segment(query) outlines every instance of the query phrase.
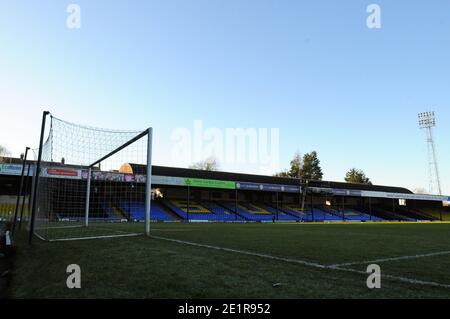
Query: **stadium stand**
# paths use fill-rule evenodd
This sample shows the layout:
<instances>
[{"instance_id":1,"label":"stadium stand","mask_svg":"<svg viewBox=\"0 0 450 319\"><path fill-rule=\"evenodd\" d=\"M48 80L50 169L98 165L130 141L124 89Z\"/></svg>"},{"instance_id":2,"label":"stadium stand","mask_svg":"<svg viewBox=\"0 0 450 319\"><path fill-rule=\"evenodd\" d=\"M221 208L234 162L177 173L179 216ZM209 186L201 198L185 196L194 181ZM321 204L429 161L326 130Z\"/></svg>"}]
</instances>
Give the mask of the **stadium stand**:
<instances>
[{"instance_id":1,"label":"stadium stand","mask_svg":"<svg viewBox=\"0 0 450 319\"><path fill-rule=\"evenodd\" d=\"M14 204L4 203L0 203L0 219L4 220L8 220L12 218L15 212L16 205ZM25 205L24 210L24 219L26 219L28 217L29 209L28 205ZM20 204L19 209L20 211L21 206Z\"/></svg>"},{"instance_id":2,"label":"stadium stand","mask_svg":"<svg viewBox=\"0 0 450 319\"><path fill-rule=\"evenodd\" d=\"M126 217L123 211L119 208L113 205L111 205L112 214L116 216L119 219L125 219Z\"/></svg>"},{"instance_id":3,"label":"stadium stand","mask_svg":"<svg viewBox=\"0 0 450 319\"><path fill-rule=\"evenodd\" d=\"M218 216L205 207L201 204L196 201L189 201L189 202L182 200L172 200L162 199L160 202L171 211L185 220L211 221L219 220Z\"/></svg>"},{"instance_id":4,"label":"stadium stand","mask_svg":"<svg viewBox=\"0 0 450 319\"><path fill-rule=\"evenodd\" d=\"M104 203L91 209L89 219L93 221L97 220L116 221L124 220L124 219L132 221L140 221L145 220L145 202L133 202L121 201L119 205L114 205L110 203ZM56 220L64 220L79 221L84 218L84 211L72 209L60 209L56 214ZM158 221L171 221L177 219L172 216L163 210L157 202L152 202L152 209L151 220Z\"/></svg>"},{"instance_id":5,"label":"stadium stand","mask_svg":"<svg viewBox=\"0 0 450 319\"><path fill-rule=\"evenodd\" d=\"M51 220L64 221L68 220L69 221L80 221L84 220L84 211L79 210L61 209L56 211L56 213L50 217ZM110 208L106 209L105 207L100 209L90 210L89 220L94 221L98 220L102 220L113 221L118 219L110 215Z\"/></svg>"},{"instance_id":6,"label":"stadium stand","mask_svg":"<svg viewBox=\"0 0 450 319\"><path fill-rule=\"evenodd\" d=\"M320 181L311 181L306 192L308 199L287 187L298 187L301 181L294 179L266 176L220 172L214 172L177 168L153 166L153 174L163 182L155 185L162 197L151 201L151 221L190 221L269 222L274 219L279 221L322 222L415 221L429 220L434 221L441 220L450 221L450 212L448 207L442 208L440 202L433 199L428 200L422 198L414 199L415 194L405 188L371 185L365 185ZM145 205L143 197L136 196L130 199L131 194L123 191L129 188L123 187L113 191L100 182L91 198L90 219L101 219L109 221L127 220L132 221L141 221L145 219ZM58 179L58 190L57 199L51 203L48 215L52 220L63 219L80 220L84 218L85 208L82 200L74 199L73 192L84 194L86 186L84 180L68 179ZM0 174L0 218L9 220L14 213L19 176ZM186 192L185 184L169 184L173 179L182 180L186 183L188 178L203 181L225 182L237 188L232 188L210 187L207 182L203 185L191 186L191 190ZM363 190L394 194L394 198L360 196ZM147 171L143 165L129 164L131 171L127 174L143 174ZM134 194L143 194L143 184L137 182ZM404 200L406 207L397 202L405 194L405 198L413 198ZM118 182L125 186L126 178ZM96 173L101 182L101 172ZM28 206L24 214L28 216ZM345 209L339 208L341 202ZM302 209L301 201L305 201Z\"/></svg>"},{"instance_id":7,"label":"stadium stand","mask_svg":"<svg viewBox=\"0 0 450 319\"><path fill-rule=\"evenodd\" d=\"M272 215L276 217L276 220L285 221L300 221L300 218L286 212L282 209L280 207L276 208L277 204L265 203L263 204L258 204L260 208L261 207L272 214Z\"/></svg>"},{"instance_id":8,"label":"stadium stand","mask_svg":"<svg viewBox=\"0 0 450 319\"><path fill-rule=\"evenodd\" d=\"M15 205L13 204L0 204L0 218L5 219L10 219L10 218L14 213L15 209Z\"/></svg>"},{"instance_id":9,"label":"stadium stand","mask_svg":"<svg viewBox=\"0 0 450 319\"><path fill-rule=\"evenodd\" d=\"M310 212L311 220L311 221L318 222L326 221L330 222L337 221L342 221L342 217L334 214L330 212L328 212L318 208L314 208L313 210L307 210Z\"/></svg>"},{"instance_id":10,"label":"stadium stand","mask_svg":"<svg viewBox=\"0 0 450 319\"><path fill-rule=\"evenodd\" d=\"M345 214L345 218L346 220L355 221L382 221L382 219L378 217L374 216L368 214L354 209L348 208L346 208L344 214Z\"/></svg>"},{"instance_id":11,"label":"stadium stand","mask_svg":"<svg viewBox=\"0 0 450 319\"><path fill-rule=\"evenodd\" d=\"M436 220L440 220L441 218L441 212L442 214L442 221L450 221L450 211L443 209L442 210L437 208L431 208L420 211L428 215L430 215Z\"/></svg>"},{"instance_id":12,"label":"stadium stand","mask_svg":"<svg viewBox=\"0 0 450 319\"><path fill-rule=\"evenodd\" d=\"M415 221L414 219L395 213L387 209L377 206L374 205L371 210L371 212L372 218L387 221ZM368 210L361 207L355 207L356 210L362 212L367 212Z\"/></svg>"},{"instance_id":13,"label":"stadium stand","mask_svg":"<svg viewBox=\"0 0 450 319\"><path fill-rule=\"evenodd\" d=\"M409 208L398 207L395 212L397 212L403 216L405 216L414 219L418 221L425 220L435 221L440 219L439 217L435 217L431 214L428 214L424 212L417 210Z\"/></svg>"},{"instance_id":14,"label":"stadium stand","mask_svg":"<svg viewBox=\"0 0 450 319\"><path fill-rule=\"evenodd\" d=\"M297 220L304 221L308 221L312 220L310 215L311 215L309 211L305 210L303 213L301 207L298 205L293 204L289 204L289 205L282 206L282 211L292 216Z\"/></svg>"},{"instance_id":15,"label":"stadium stand","mask_svg":"<svg viewBox=\"0 0 450 319\"><path fill-rule=\"evenodd\" d=\"M124 216L128 216L131 221L141 221L145 220L145 202L129 202L123 201L125 202L121 202L121 208L123 212ZM178 218L164 209L159 201L153 201L151 204L151 220L156 221L173 221L181 218Z\"/></svg>"},{"instance_id":16,"label":"stadium stand","mask_svg":"<svg viewBox=\"0 0 450 319\"><path fill-rule=\"evenodd\" d=\"M450 207L448 206L447 206L443 209L442 216L444 221L450 221Z\"/></svg>"},{"instance_id":17,"label":"stadium stand","mask_svg":"<svg viewBox=\"0 0 450 319\"><path fill-rule=\"evenodd\" d=\"M209 209L217 216L218 220L229 221L241 221L246 220L240 216L236 214L230 209L228 209L213 201L202 201L201 204Z\"/></svg>"},{"instance_id":18,"label":"stadium stand","mask_svg":"<svg viewBox=\"0 0 450 319\"><path fill-rule=\"evenodd\" d=\"M344 211L325 206L322 206L321 209L335 216L341 220L346 221L382 221L382 219L378 217L369 215L369 214L363 212L355 209L349 208L345 208Z\"/></svg>"},{"instance_id":19,"label":"stadium stand","mask_svg":"<svg viewBox=\"0 0 450 319\"><path fill-rule=\"evenodd\" d=\"M394 208L383 206L378 205L373 207L372 212L373 215L383 219L392 221L396 220L401 221L434 221L439 219L430 214L409 208L398 206Z\"/></svg>"},{"instance_id":20,"label":"stadium stand","mask_svg":"<svg viewBox=\"0 0 450 319\"><path fill-rule=\"evenodd\" d=\"M120 220L121 218L121 214L117 212L119 211L111 206L111 204L106 204L106 203L102 205L102 206L106 220L110 220L111 221L116 220Z\"/></svg>"},{"instance_id":21,"label":"stadium stand","mask_svg":"<svg viewBox=\"0 0 450 319\"><path fill-rule=\"evenodd\" d=\"M245 220L250 221L271 221L274 215L269 212L265 211L250 203L239 202L237 206L237 211L235 212ZM235 202L222 201L218 202L224 207L230 210L235 210L236 208Z\"/></svg>"}]
</instances>

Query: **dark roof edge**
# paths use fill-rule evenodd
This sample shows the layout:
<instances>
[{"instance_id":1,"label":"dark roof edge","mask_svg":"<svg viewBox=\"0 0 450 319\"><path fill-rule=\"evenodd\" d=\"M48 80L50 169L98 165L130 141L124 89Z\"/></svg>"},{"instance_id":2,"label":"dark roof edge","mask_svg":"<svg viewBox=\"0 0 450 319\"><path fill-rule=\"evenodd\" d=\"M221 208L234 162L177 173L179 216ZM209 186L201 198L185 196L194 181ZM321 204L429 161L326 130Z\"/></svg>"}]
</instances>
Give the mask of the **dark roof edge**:
<instances>
[{"instance_id":1,"label":"dark roof edge","mask_svg":"<svg viewBox=\"0 0 450 319\"><path fill-rule=\"evenodd\" d=\"M183 168L159 166L152 166L152 174L155 175L181 177L199 178L208 179L223 180L247 182L290 185L300 185L300 179L270 176L249 174L215 171L207 171ZM395 193L414 194L407 188L378 185L351 184L343 182L321 181L310 181L309 185L313 187L318 187L344 189L351 189ZM130 164L139 170L138 165Z\"/></svg>"},{"instance_id":2,"label":"dark roof edge","mask_svg":"<svg viewBox=\"0 0 450 319\"><path fill-rule=\"evenodd\" d=\"M222 180L259 183L271 184L294 185L300 185L300 179L261 175L238 173L218 171L208 171L184 168L159 166L153 165L152 170L153 175L180 177L196 178ZM413 192L405 188L400 187L377 185L352 184L344 182L320 181L310 181L308 185L315 187L361 190L394 193L413 194ZM145 165L129 163L136 174L145 174L146 170ZM18 158L10 158L6 157L4 164L22 164L22 160ZM51 163L54 165L65 167L80 167L75 165L64 165L60 163ZM29 162L33 162L35 161L29 158Z\"/></svg>"}]
</instances>

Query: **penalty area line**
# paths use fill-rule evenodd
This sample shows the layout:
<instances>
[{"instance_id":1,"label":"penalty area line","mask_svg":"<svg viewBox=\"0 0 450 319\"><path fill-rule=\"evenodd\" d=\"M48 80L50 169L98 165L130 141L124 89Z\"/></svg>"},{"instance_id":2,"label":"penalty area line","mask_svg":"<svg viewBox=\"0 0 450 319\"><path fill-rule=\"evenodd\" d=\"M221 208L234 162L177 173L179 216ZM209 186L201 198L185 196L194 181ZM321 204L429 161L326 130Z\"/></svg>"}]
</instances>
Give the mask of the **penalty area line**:
<instances>
[{"instance_id":1,"label":"penalty area line","mask_svg":"<svg viewBox=\"0 0 450 319\"><path fill-rule=\"evenodd\" d=\"M421 285L426 286L430 286L442 288L450 289L450 285L434 282L426 281L415 279L405 277L386 274L381 273L381 278L385 278L398 281L404 282L410 284ZM350 268L346 268L336 267L330 266L330 269L333 269L348 272L360 274L365 276L369 275L367 272L354 269Z\"/></svg>"},{"instance_id":2,"label":"penalty area line","mask_svg":"<svg viewBox=\"0 0 450 319\"><path fill-rule=\"evenodd\" d=\"M327 265L296 259L279 257L270 255L235 249L216 246L175 239L151 235L151 238L197 247L210 249L252 256L285 262L299 264L319 269L331 270L347 272L366 276L370 275L369 273L351 268L341 268L341 266L331 265ZM434 282L425 281L421 280L381 273L381 277L396 281L399 281L411 284L436 287L450 289L450 285Z\"/></svg>"},{"instance_id":3,"label":"penalty area line","mask_svg":"<svg viewBox=\"0 0 450 319\"><path fill-rule=\"evenodd\" d=\"M104 235L85 237L72 238L56 239L52 239L48 240L49 242L68 241L91 240L94 239L119 238L117 237L128 237L143 236L143 234L141 233L132 233L128 234L124 234L108 235Z\"/></svg>"},{"instance_id":4,"label":"penalty area line","mask_svg":"<svg viewBox=\"0 0 450 319\"><path fill-rule=\"evenodd\" d=\"M372 260L353 262L338 264L329 265L329 267L335 268L338 267L345 267L357 265L371 264L375 264L384 262L397 261L415 259L446 255L450 254L450 251L442 251L440 252L439 252L424 254L411 255L395 257L383 258Z\"/></svg>"},{"instance_id":5,"label":"penalty area line","mask_svg":"<svg viewBox=\"0 0 450 319\"><path fill-rule=\"evenodd\" d=\"M178 243L186 245L194 246L204 248L212 249L216 250L229 252L252 256L281 261L292 263L300 264L312 267L325 269L327 266L316 263L295 259L286 258L252 252L247 251L228 248L203 244L196 243L187 241L174 239L158 236L153 235L150 237L157 239Z\"/></svg>"}]
</instances>

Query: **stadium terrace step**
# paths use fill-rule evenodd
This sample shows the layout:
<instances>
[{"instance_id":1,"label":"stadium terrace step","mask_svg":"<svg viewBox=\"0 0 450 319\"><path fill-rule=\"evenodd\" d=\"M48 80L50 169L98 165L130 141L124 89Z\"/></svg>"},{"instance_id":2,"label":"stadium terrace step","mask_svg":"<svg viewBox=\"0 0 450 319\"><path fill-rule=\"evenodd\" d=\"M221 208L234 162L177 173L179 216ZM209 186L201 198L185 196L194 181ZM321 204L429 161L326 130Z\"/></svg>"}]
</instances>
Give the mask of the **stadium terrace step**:
<instances>
[{"instance_id":1,"label":"stadium terrace step","mask_svg":"<svg viewBox=\"0 0 450 319\"><path fill-rule=\"evenodd\" d=\"M332 208L325 206L320 206L320 209L325 212L332 215L341 220L346 220L345 215L345 213L343 216L342 212L340 212L337 210L333 210Z\"/></svg>"},{"instance_id":2,"label":"stadium terrace step","mask_svg":"<svg viewBox=\"0 0 450 319\"><path fill-rule=\"evenodd\" d=\"M266 202L266 203L260 205L266 209L277 215L279 221L280 220L284 220L299 221L303 219L300 216L286 210L280 205L281 207L276 208L276 204Z\"/></svg>"},{"instance_id":3,"label":"stadium terrace step","mask_svg":"<svg viewBox=\"0 0 450 319\"><path fill-rule=\"evenodd\" d=\"M376 206L372 207L371 212L372 216L374 216L383 220L390 221L414 221L416 220L412 219L406 217L389 211L380 207ZM357 210L361 211L365 211L366 210L358 207Z\"/></svg>"},{"instance_id":4,"label":"stadium terrace step","mask_svg":"<svg viewBox=\"0 0 450 319\"><path fill-rule=\"evenodd\" d=\"M175 220L182 220L182 217L177 214L171 210L171 209L164 205L164 203L160 201L156 201L152 203L156 206L154 207L158 207L163 211L170 216Z\"/></svg>"},{"instance_id":5,"label":"stadium terrace step","mask_svg":"<svg viewBox=\"0 0 450 319\"><path fill-rule=\"evenodd\" d=\"M311 220L311 219L308 212L306 210L303 212L301 211L301 207L298 207L294 205L284 205L283 210L285 212L289 214L302 221L307 221Z\"/></svg>"},{"instance_id":6,"label":"stadium terrace step","mask_svg":"<svg viewBox=\"0 0 450 319\"><path fill-rule=\"evenodd\" d=\"M377 207L377 212L382 212L382 213L390 215L393 218L397 220L406 221L417 221L417 219L409 216L406 216L403 212L403 214L399 212L394 212L391 210L381 207Z\"/></svg>"},{"instance_id":7,"label":"stadium terrace step","mask_svg":"<svg viewBox=\"0 0 450 319\"><path fill-rule=\"evenodd\" d=\"M245 216L239 212L239 207L236 211L235 205L228 202L214 201L214 203L220 207L221 207L227 211L231 212L245 221L251 221L251 219L246 216ZM234 207L231 207L232 206Z\"/></svg>"},{"instance_id":8,"label":"stadium terrace step","mask_svg":"<svg viewBox=\"0 0 450 319\"><path fill-rule=\"evenodd\" d=\"M398 211L403 215L408 216L417 220L424 220L435 221L440 220L440 219L426 213L416 210L411 209L407 209L400 207L399 206Z\"/></svg>"},{"instance_id":9,"label":"stadium terrace step","mask_svg":"<svg viewBox=\"0 0 450 319\"><path fill-rule=\"evenodd\" d=\"M145 202L130 202L122 201L120 205L121 210L124 212L125 216L128 216L131 221L145 221ZM151 205L150 216L151 220L156 221L169 221L176 220L177 218L163 209L159 203L160 202L152 202Z\"/></svg>"},{"instance_id":10,"label":"stadium terrace step","mask_svg":"<svg viewBox=\"0 0 450 319\"><path fill-rule=\"evenodd\" d=\"M220 221L220 218L216 214L205 207L201 204L195 201L192 201L193 205L192 208L195 210L191 211L191 204L189 201L189 206L185 201L179 200L170 200L164 199L160 201L162 202L167 209L169 209L175 214L179 216L184 220L203 221Z\"/></svg>"},{"instance_id":11,"label":"stadium terrace step","mask_svg":"<svg viewBox=\"0 0 450 319\"><path fill-rule=\"evenodd\" d=\"M184 200L173 200L172 199L171 204L182 210L182 211L186 213L201 214L209 214L212 212L211 211L199 202L194 200L190 201Z\"/></svg>"},{"instance_id":12,"label":"stadium terrace step","mask_svg":"<svg viewBox=\"0 0 450 319\"><path fill-rule=\"evenodd\" d=\"M221 206L215 202L213 201L201 201L201 204L211 210L217 217L217 221L242 221L243 219L232 211Z\"/></svg>"},{"instance_id":13,"label":"stadium terrace step","mask_svg":"<svg viewBox=\"0 0 450 319\"><path fill-rule=\"evenodd\" d=\"M121 220L126 218L124 212L119 208L110 204L110 206L112 210L112 211L116 216L117 218Z\"/></svg>"},{"instance_id":14,"label":"stadium terrace step","mask_svg":"<svg viewBox=\"0 0 450 319\"><path fill-rule=\"evenodd\" d=\"M448 210L444 209L428 209L425 211L422 212L424 213L433 217L434 217L435 220L441 220L442 217L442 221L450 221L450 213Z\"/></svg>"},{"instance_id":15,"label":"stadium terrace step","mask_svg":"<svg viewBox=\"0 0 450 319\"><path fill-rule=\"evenodd\" d=\"M10 220L14 218L13 217L15 211L16 205L14 204L4 203L0 203L0 219L6 220ZM29 213L29 207L30 206L26 205L24 207L24 217L27 218ZM22 206L23 205L19 205L19 210Z\"/></svg>"}]
</instances>

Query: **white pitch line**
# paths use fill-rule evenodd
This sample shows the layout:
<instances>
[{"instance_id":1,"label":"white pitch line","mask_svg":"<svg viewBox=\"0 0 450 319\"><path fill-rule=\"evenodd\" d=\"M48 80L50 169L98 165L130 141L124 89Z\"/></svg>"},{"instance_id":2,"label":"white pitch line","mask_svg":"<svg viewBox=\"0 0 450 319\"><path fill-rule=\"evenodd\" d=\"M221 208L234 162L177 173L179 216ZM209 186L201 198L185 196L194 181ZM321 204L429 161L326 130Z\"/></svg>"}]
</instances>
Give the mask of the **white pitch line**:
<instances>
[{"instance_id":1,"label":"white pitch line","mask_svg":"<svg viewBox=\"0 0 450 319\"><path fill-rule=\"evenodd\" d=\"M50 227L44 228L46 227L38 228L39 229L59 229L76 228L81 228L86 226L83 225L73 225L69 226L58 226Z\"/></svg>"},{"instance_id":2,"label":"white pitch line","mask_svg":"<svg viewBox=\"0 0 450 319\"><path fill-rule=\"evenodd\" d=\"M171 232L184 232L197 231L193 229L157 229L153 228L150 230L155 231L161 231L166 232L164 231Z\"/></svg>"},{"instance_id":3,"label":"white pitch line","mask_svg":"<svg viewBox=\"0 0 450 319\"><path fill-rule=\"evenodd\" d=\"M421 285L432 286L442 288L450 289L450 285L434 282L425 281L421 280L408 278L406 277L396 276L382 273L381 276L382 277L394 280L405 282L405 283ZM356 270L351 268L329 267L331 269L349 272L354 273L361 274L366 276L369 275L367 272Z\"/></svg>"},{"instance_id":4,"label":"white pitch line","mask_svg":"<svg viewBox=\"0 0 450 319\"><path fill-rule=\"evenodd\" d=\"M340 266L332 265L324 265L317 263L309 262L302 260L288 258L278 257L270 255L228 248L203 244L163 237L157 236L152 236L150 237L157 239L198 247L206 248L221 251L236 253L264 258L291 263L299 264L320 269L334 270L339 271L349 272L366 276L370 275L366 272L353 269L349 268L341 268ZM422 285L450 289L450 285L408 278L407 277L395 276L386 274L382 274L380 277L412 284Z\"/></svg>"},{"instance_id":5,"label":"white pitch line","mask_svg":"<svg viewBox=\"0 0 450 319\"><path fill-rule=\"evenodd\" d=\"M34 232L34 235L40 239L44 241L47 241L45 238L38 234L39 233Z\"/></svg>"},{"instance_id":6,"label":"white pitch line","mask_svg":"<svg viewBox=\"0 0 450 319\"><path fill-rule=\"evenodd\" d=\"M309 262L301 260L286 258L279 257L263 254L252 252L221 247L202 244L180 240L163 237L157 236L152 235L151 237L157 239L169 241L182 244L211 249L230 252L242 254L246 255L259 257L286 262L300 264L312 267L324 269L328 267L327 266L316 263Z\"/></svg>"},{"instance_id":7,"label":"white pitch line","mask_svg":"<svg viewBox=\"0 0 450 319\"><path fill-rule=\"evenodd\" d=\"M128 237L141 236L144 234L140 233L129 233L131 234L127 234L107 235L103 235L87 237L72 238L58 239L52 239L48 240L49 242L68 241L76 241L83 240L100 239L113 238L122 237Z\"/></svg>"},{"instance_id":8,"label":"white pitch line","mask_svg":"<svg viewBox=\"0 0 450 319\"><path fill-rule=\"evenodd\" d=\"M91 229L100 229L111 232L115 232L125 234L130 234L130 232L128 231L114 229L106 227L93 225L94 226L90 226ZM88 230L89 232L89 227L87 228Z\"/></svg>"},{"instance_id":9,"label":"white pitch line","mask_svg":"<svg viewBox=\"0 0 450 319\"><path fill-rule=\"evenodd\" d=\"M450 251L440 251L442 252L438 252L426 254L421 254L404 256L385 258L373 260L362 261L345 263L339 264L329 265L329 266L334 268L339 267L344 267L356 265L373 264L392 261L398 261L403 260L416 259L430 257L446 255L450 254Z\"/></svg>"}]
</instances>

